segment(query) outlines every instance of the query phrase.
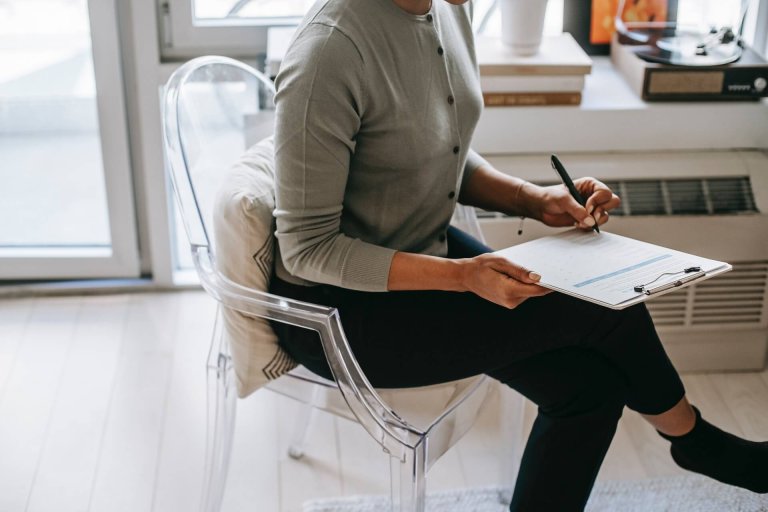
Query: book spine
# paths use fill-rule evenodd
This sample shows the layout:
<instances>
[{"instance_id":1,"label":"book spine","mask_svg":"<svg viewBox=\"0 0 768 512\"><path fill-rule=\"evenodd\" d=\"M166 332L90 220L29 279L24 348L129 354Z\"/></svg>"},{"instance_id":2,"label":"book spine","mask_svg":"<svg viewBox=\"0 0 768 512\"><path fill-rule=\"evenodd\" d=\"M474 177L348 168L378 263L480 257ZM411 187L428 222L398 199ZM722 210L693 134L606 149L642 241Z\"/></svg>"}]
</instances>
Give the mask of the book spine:
<instances>
[{"instance_id":1,"label":"book spine","mask_svg":"<svg viewBox=\"0 0 768 512\"><path fill-rule=\"evenodd\" d=\"M521 76L540 76L563 75L585 75L591 72L591 65L523 65L493 63L479 63L480 76L508 76L512 75Z\"/></svg>"},{"instance_id":2,"label":"book spine","mask_svg":"<svg viewBox=\"0 0 768 512\"><path fill-rule=\"evenodd\" d=\"M560 105L580 105L582 96L580 92L548 92L520 93L516 92L498 93L487 93L483 93L484 104L486 107L501 106L537 106Z\"/></svg>"},{"instance_id":3,"label":"book spine","mask_svg":"<svg viewBox=\"0 0 768 512\"><path fill-rule=\"evenodd\" d=\"M528 92L580 92L584 87L586 78L582 75L552 75L549 76L481 76L480 81L483 92L491 93Z\"/></svg>"}]
</instances>

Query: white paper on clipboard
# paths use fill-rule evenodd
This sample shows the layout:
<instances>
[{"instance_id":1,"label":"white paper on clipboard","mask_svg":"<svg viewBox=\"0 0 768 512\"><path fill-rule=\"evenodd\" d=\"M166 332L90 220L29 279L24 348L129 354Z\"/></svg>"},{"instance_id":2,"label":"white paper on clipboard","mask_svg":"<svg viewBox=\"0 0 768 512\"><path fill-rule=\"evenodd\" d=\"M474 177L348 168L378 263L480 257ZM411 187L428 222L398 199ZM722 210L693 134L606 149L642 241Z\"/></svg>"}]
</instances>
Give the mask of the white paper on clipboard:
<instances>
[{"instance_id":1,"label":"white paper on clipboard","mask_svg":"<svg viewBox=\"0 0 768 512\"><path fill-rule=\"evenodd\" d=\"M498 254L541 275L540 285L570 295L614 309L623 309L634 304L666 294L697 283L732 269L731 265L721 261L713 260L606 232L583 231L574 229L555 235L545 237L497 251ZM634 286L648 284L647 289L654 289L678 281L685 281L678 285L650 295L635 291ZM684 268L701 267L701 273L695 279L685 280Z\"/></svg>"}]
</instances>

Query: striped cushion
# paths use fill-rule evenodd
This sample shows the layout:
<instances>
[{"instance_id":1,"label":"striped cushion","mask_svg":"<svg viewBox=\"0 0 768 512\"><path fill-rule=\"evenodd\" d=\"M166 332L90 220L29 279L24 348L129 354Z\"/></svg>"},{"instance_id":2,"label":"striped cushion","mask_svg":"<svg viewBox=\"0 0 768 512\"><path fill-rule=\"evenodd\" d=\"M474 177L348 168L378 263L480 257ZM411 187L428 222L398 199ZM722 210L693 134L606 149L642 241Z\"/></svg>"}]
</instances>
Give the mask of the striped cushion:
<instances>
[{"instance_id":1,"label":"striped cushion","mask_svg":"<svg viewBox=\"0 0 768 512\"><path fill-rule=\"evenodd\" d=\"M216 197L213 220L215 240L216 267L224 276L240 285L260 291L267 291L271 275L274 255L274 219L272 213L275 207L274 192L274 144L271 136L252 146L228 172ZM229 339L235 371L238 396L245 397L260 387L294 368L296 364L278 345L277 338L268 321L258 317L254 317L223 307L224 333Z\"/></svg>"}]
</instances>

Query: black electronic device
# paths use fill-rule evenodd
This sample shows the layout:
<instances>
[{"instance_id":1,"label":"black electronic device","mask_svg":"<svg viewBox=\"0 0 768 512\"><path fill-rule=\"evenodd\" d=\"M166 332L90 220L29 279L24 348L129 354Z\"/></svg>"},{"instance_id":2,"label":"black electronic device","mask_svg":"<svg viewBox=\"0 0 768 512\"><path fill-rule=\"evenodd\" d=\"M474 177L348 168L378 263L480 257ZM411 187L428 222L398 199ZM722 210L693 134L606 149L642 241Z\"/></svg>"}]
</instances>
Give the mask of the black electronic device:
<instances>
[{"instance_id":1,"label":"black electronic device","mask_svg":"<svg viewBox=\"0 0 768 512\"><path fill-rule=\"evenodd\" d=\"M700 39L696 40L667 31L653 35L643 42L631 39L622 34L614 35L611 47L611 57L614 67L623 74L628 83L644 100L653 101L707 100L756 100L768 96L768 62L756 52L739 41L732 41L714 44L698 54L696 48L702 44Z\"/></svg>"},{"instance_id":2,"label":"black electronic device","mask_svg":"<svg viewBox=\"0 0 768 512\"><path fill-rule=\"evenodd\" d=\"M705 27L701 24L682 24L675 21L630 21L622 19L625 0L620 0L614 23L616 31L611 44L611 57L614 65L625 77L629 83L644 100L755 100L768 96L768 62L760 55L746 45L742 37L748 4L744 4L734 25L725 24Z\"/></svg>"}]
</instances>

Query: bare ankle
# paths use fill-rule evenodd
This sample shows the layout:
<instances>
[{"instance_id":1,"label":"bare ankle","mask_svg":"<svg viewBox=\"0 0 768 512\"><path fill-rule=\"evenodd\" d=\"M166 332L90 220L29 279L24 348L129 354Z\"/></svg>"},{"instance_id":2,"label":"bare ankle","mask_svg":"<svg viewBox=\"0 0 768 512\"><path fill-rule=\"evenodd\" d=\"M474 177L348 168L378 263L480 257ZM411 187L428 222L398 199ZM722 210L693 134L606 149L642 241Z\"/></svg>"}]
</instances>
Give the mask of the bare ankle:
<instances>
[{"instance_id":1,"label":"bare ankle","mask_svg":"<svg viewBox=\"0 0 768 512\"><path fill-rule=\"evenodd\" d=\"M660 432L669 436L678 437L689 433L694 427L696 420L696 415L692 407L684 396L677 404L668 410L658 415L642 415L654 428Z\"/></svg>"}]
</instances>

